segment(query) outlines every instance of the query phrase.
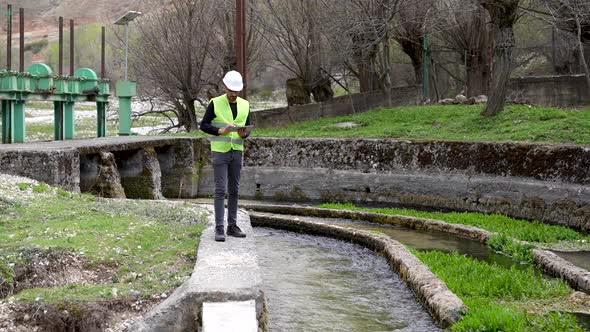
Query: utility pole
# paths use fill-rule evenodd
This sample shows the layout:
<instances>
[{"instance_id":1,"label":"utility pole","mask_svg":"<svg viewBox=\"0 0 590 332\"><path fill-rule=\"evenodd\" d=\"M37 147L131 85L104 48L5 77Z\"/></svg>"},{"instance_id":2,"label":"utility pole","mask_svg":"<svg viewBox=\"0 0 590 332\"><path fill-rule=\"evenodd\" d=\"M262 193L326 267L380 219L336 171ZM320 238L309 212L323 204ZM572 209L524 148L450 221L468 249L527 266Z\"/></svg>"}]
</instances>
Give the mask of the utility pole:
<instances>
[{"instance_id":1,"label":"utility pole","mask_svg":"<svg viewBox=\"0 0 590 332\"><path fill-rule=\"evenodd\" d=\"M236 0L236 11L235 34L235 39L236 61L237 69L241 74L243 78L244 84L244 88L241 94L242 98L247 98L247 56L246 29L245 19L246 7L246 0Z\"/></svg>"}]
</instances>

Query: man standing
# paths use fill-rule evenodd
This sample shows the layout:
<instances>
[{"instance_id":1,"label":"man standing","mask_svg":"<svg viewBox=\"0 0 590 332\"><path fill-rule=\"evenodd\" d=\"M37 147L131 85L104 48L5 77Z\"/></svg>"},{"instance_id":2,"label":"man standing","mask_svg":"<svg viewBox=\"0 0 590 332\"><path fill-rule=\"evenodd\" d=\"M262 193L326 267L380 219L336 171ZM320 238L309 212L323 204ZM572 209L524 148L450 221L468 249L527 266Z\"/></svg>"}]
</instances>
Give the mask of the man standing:
<instances>
[{"instance_id":1,"label":"man standing","mask_svg":"<svg viewBox=\"0 0 590 332\"><path fill-rule=\"evenodd\" d=\"M249 136L249 131L244 128L237 130L233 127L250 125L249 112L249 102L239 97L239 92L244 88L241 74L236 71L229 71L223 79L225 94L221 96L213 98L209 104L200 125L200 129L206 133L215 136L210 138L215 187L214 199L215 221L215 241L225 241L224 226L224 206L226 185L228 190L228 199L227 236L246 237L237 225L237 214L240 174L243 161L243 155L244 139Z\"/></svg>"}]
</instances>

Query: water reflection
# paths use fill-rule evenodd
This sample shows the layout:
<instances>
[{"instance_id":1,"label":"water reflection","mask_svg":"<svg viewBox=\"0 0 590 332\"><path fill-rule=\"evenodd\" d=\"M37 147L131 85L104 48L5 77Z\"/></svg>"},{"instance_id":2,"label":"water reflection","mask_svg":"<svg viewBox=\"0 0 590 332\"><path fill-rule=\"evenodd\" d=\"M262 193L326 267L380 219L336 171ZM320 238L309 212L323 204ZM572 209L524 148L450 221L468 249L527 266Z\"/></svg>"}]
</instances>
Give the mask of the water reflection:
<instances>
[{"instance_id":1,"label":"water reflection","mask_svg":"<svg viewBox=\"0 0 590 332\"><path fill-rule=\"evenodd\" d=\"M407 246L421 251L436 250L448 253L455 252L492 263L507 267L514 265L518 267L522 265L509 257L495 252L491 250L484 244L478 241L472 239L437 231L426 231L410 229L405 227L389 225L385 225L352 220L332 218L308 218L317 221L369 231L381 233ZM309 217L299 217L297 218L304 219Z\"/></svg>"},{"instance_id":2,"label":"water reflection","mask_svg":"<svg viewBox=\"0 0 590 332\"><path fill-rule=\"evenodd\" d=\"M422 306L416 300L403 281L391 269L384 258L363 247L337 240L264 228L254 228L265 291L269 307L271 331L440 331Z\"/></svg>"},{"instance_id":3,"label":"water reflection","mask_svg":"<svg viewBox=\"0 0 590 332\"><path fill-rule=\"evenodd\" d=\"M590 271L590 251L568 252L553 251L554 253L575 265L584 269Z\"/></svg>"}]
</instances>

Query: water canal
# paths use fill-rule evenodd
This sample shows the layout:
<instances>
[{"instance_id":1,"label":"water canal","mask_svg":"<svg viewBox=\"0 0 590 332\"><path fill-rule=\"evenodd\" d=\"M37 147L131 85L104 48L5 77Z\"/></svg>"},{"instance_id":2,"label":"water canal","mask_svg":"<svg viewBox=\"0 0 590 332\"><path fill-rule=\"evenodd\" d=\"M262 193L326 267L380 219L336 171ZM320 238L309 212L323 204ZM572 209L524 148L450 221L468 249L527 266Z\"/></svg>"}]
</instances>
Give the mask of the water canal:
<instances>
[{"instance_id":1,"label":"water canal","mask_svg":"<svg viewBox=\"0 0 590 332\"><path fill-rule=\"evenodd\" d=\"M384 258L361 246L333 239L264 228L254 228L264 288L268 303L270 331L440 331L428 313L417 301L406 285L392 269Z\"/></svg>"}]
</instances>

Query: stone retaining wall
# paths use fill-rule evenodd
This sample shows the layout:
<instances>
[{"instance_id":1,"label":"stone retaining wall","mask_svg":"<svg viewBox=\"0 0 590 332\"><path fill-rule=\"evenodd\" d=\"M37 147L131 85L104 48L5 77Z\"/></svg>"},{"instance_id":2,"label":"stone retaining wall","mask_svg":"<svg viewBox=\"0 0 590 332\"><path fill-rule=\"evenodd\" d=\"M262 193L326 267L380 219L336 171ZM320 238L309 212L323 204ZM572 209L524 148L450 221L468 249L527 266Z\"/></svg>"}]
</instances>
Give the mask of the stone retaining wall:
<instances>
[{"instance_id":1,"label":"stone retaining wall","mask_svg":"<svg viewBox=\"0 0 590 332\"><path fill-rule=\"evenodd\" d=\"M293 219L288 217L279 217L256 213L249 213L253 226L271 227L317 235L327 236L356 243L383 254L393 268L408 285L419 300L429 311L435 320L444 328L458 321L467 309L462 300L449 290L445 283L435 275L418 259L407 250L401 243L382 235L374 234L370 232L343 227Z\"/></svg>"},{"instance_id":2,"label":"stone retaining wall","mask_svg":"<svg viewBox=\"0 0 590 332\"><path fill-rule=\"evenodd\" d=\"M281 139L257 138L247 141L240 193L244 198L294 202L349 201L365 204L497 213L525 219L534 219L590 231L590 147L574 145L548 145L507 142L503 143L443 141L403 141L388 139ZM206 166L200 171L199 196L211 195L214 186L211 167L207 164L209 159L201 157L200 162ZM208 144L203 139L201 152Z\"/></svg>"}]
</instances>

